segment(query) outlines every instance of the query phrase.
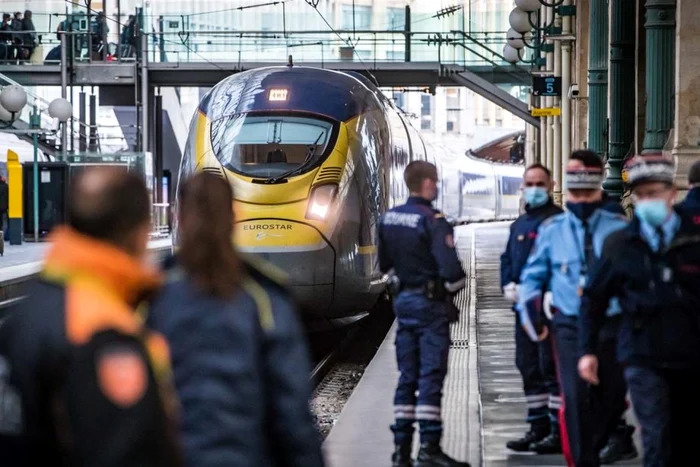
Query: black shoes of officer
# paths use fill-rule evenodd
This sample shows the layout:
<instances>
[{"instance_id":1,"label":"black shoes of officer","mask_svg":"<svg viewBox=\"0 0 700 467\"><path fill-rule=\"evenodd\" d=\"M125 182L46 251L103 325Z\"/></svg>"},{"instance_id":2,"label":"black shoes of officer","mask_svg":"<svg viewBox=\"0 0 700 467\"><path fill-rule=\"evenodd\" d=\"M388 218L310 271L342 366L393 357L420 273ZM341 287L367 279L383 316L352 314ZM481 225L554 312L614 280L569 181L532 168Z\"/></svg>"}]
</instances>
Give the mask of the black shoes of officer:
<instances>
[{"instance_id":1,"label":"black shoes of officer","mask_svg":"<svg viewBox=\"0 0 700 467\"><path fill-rule=\"evenodd\" d=\"M606 465L612 464L616 462L633 459L638 456L638 452L634 444L632 437L635 428L631 426L625 426L619 428L611 435L607 445L600 453L600 460L601 464Z\"/></svg>"},{"instance_id":2,"label":"black shoes of officer","mask_svg":"<svg viewBox=\"0 0 700 467\"><path fill-rule=\"evenodd\" d=\"M562 448L560 435L557 433L552 433L540 441L532 444L529 449L539 454L558 454L562 453Z\"/></svg>"},{"instance_id":3,"label":"black shoes of officer","mask_svg":"<svg viewBox=\"0 0 700 467\"><path fill-rule=\"evenodd\" d=\"M470 464L465 462L460 462L450 457L443 452L439 444L440 443L426 443L421 445L415 464L415 467L470 467Z\"/></svg>"},{"instance_id":4,"label":"black shoes of officer","mask_svg":"<svg viewBox=\"0 0 700 467\"><path fill-rule=\"evenodd\" d=\"M528 432L520 439L507 442L506 447L514 451L521 452L525 452L530 450L530 446L534 443L537 443L546 438L549 433L549 428L541 429L533 426L531 430Z\"/></svg>"},{"instance_id":5,"label":"black shoes of officer","mask_svg":"<svg viewBox=\"0 0 700 467\"><path fill-rule=\"evenodd\" d=\"M412 445L410 443L403 445L396 445L395 450L392 456L392 467L412 467L413 465L411 458Z\"/></svg>"}]
</instances>

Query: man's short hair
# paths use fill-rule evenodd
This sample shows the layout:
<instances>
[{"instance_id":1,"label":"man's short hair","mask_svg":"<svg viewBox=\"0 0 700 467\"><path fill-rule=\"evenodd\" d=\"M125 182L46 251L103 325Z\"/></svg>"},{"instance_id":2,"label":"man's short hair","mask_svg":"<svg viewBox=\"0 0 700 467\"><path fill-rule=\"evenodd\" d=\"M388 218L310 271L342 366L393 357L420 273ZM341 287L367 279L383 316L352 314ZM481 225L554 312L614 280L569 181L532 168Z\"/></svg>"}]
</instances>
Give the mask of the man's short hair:
<instances>
[{"instance_id":1,"label":"man's short hair","mask_svg":"<svg viewBox=\"0 0 700 467\"><path fill-rule=\"evenodd\" d=\"M81 234L122 246L129 235L150 221L151 200L148 190L141 176L116 168L89 168L77 175L71 182L69 189L67 212L68 216L68 225Z\"/></svg>"},{"instance_id":2,"label":"man's short hair","mask_svg":"<svg viewBox=\"0 0 700 467\"><path fill-rule=\"evenodd\" d=\"M699 160L692 164L688 176L688 183L691 185L696 185L700 184L700 160Z\"/></svg>"},{"instance_id":3,"label":"man's short hair","mask_svg":"<svg viewBox=\"0 0 700 467\"><path fill-rule=\"evenodd\" d=\"M540 163L534 163L532 164L526 168L524 174L530 171L531 170L538 169L543 171L547 176L550 180L552 176L551 172L547 167Z\"/></svg>"},{"instance_id":4,"label":"man's short hair","mask_svg":"<svg viewBox=\"0 0 700 467\"><path fill-rule=\"evenodd\" d=\"M416 193L421 191L422 186L424 179L430 179L437 180L437 167L431 163L424 161L414 161L409 163L404 172L404 180L410 192Z\"/></svg>"},{"instance_id":5,"label":"man's short hair","mask_svg":"<svg viewBox=\"0 0 700 467\"><path fill-rule=\"evenodd\" d=\"M568 160L577 160L582 162L585 167L590 168L595 168L604 169L604 164L602 158L596 153L590 150L575 150L571 155Z\"/></svg>"}]
</instances>

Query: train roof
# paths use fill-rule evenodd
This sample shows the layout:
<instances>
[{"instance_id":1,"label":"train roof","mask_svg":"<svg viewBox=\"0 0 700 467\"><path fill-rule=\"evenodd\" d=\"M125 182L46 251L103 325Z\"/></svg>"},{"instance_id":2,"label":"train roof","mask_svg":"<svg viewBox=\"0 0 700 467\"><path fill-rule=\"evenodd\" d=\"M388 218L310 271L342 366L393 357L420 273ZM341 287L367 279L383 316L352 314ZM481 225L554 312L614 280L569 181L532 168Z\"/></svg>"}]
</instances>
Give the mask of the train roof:
<instances>
[{"instance_id":1,"label":"train roof","mask_svg":"<svg viewBox=\"0 0 700 467\"><path fill-rule=\"evenodd\" d=\"M374 91L356 77L348 74L319 68L279 66L254 69L232 75L214 86L204 97L200 103L199 110L211 120L215 120L232 115L246 112L287 111L306 112L324 116L339 121L347 121L362 113L367 106L373 104L378 105L378 99Z\"/></svg>"}]
</instances>

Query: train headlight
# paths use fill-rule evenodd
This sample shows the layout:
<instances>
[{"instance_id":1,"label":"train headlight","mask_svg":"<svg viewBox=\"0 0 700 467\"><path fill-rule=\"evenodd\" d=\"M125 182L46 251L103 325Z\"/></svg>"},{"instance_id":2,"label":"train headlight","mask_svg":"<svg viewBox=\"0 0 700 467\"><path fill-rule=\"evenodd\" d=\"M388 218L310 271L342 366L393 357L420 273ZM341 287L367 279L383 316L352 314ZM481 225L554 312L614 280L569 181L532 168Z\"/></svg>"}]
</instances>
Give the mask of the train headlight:
<instances>
[{"instance_id":1,"label":"train headlight","mask_svg":"<svg viewBox=\"0 0 700 467\"><path fill-rule=\"evenodd\" d=\"M314 188L309 199L309 202L306 214L306 219L325 220L328 215L332 203L337 192L338 186L334 184L326 184Z\"/></svg>"}]
</instances>

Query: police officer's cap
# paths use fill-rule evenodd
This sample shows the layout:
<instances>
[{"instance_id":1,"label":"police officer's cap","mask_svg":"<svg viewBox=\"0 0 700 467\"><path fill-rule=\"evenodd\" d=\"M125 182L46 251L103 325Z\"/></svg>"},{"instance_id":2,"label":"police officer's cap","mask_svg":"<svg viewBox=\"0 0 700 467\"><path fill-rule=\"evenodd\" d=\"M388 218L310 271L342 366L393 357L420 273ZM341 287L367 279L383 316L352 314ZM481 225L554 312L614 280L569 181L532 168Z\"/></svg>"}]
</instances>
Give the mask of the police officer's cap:
<instances>
[{"instance_id":1,"label":"police officer's cap","mask_svg":"<svg viewBox=\"0 0 700 467\"><path fill-rule=\"evenodd\" d=\"M637 156L629 159L625 165L625 178L628 186L632 189L642 183L659 182L670 184L674 184L675 172L675 166L673 160L660 154L653 154L655 155Z\"/></svg>"}]
</instances>

